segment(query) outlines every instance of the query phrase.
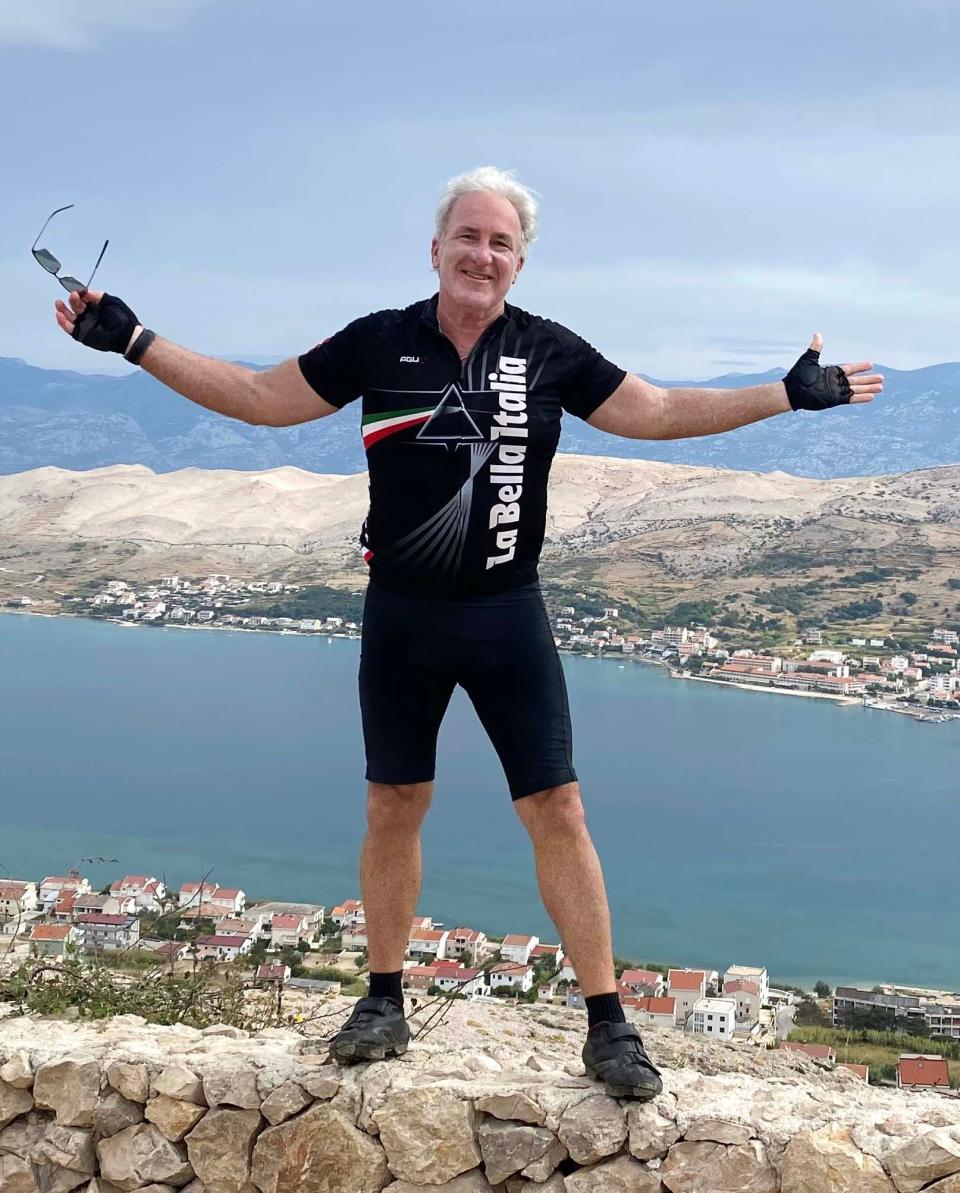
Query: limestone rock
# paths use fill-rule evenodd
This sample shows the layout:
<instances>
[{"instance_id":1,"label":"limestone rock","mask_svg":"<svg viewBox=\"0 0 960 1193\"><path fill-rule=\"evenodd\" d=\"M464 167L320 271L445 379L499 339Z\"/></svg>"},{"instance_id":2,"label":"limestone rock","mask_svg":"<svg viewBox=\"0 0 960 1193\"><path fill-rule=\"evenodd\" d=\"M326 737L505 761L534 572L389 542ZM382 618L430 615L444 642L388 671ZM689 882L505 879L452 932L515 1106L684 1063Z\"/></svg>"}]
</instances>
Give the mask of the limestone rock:
<instances>
[{"instance_id":1,"label":"limestone rock","mask_svg":"<svg viewBox=\"0 0 960 1193\"><path fill-rule=\"evenodd\" d=\"M523 1181L517 1178L508 1179L505 1186L506 1193L566 1193L566 1185L562 1176L557 1172L543 1183Z\"/></svg>"},{"instance_id":2,"label":"limestone rock","mask_svg":"<svg viewBox=\"0 0 960 1193\"><path fill-rule=\"evenodd\" d=\"M680 1132L674 1120L664 1115L653 1101L629 1106L627 1113L628 1133L628 1147L631 1154L639 1160L647 1160L665 1156L670 1146L679 1139Z\"/></svg>"},{"instance_id":3,"label":"limestone rock","mask_svg":"<svg viewBox=\"0 0 960 1193\"><path fill-rule=\"evenodd\" d=\"M163 1069L153 1082L152 1087L153 1092L183 1101L191 1102L202 1106L206 1105L203 1090L203 1083L196 1073L180 1063L175 1063Z\"/></svg>"},{"instance_id":4,"label":"limestone rock","mask_svg":"<svg viewBox=\"0 0 960 1193\"><path fill-rule=\"evenodd\" d=\"M119 1061L109 1064L106 1070L107 1081L121 1096L128 1100L143 1103L148 1100L150 1091L149 1071L146 1065Z\"/></svg>"},{"instance_id":5,"label":"limestone rock","mask_svg":"<svg viewBox=\"0 0 960 1193\"><path fill-rule=\"evenodd\" d=\"M33 1168L27 1161L16 1155L10 1154L0 1154L0 1189L5 1193L38 1193L38 1187L35 1180Z\"/></svg>"},{"instance_id":6,"label":"limestone rock","mask_svg":"<svg viewBox=\"0 0 960 1193\"><path fill-rule=\"evenodd\" d=\"M659 1171L659 1176L670 1193L729 1193L732 1189L740 1193L777 1193L780 1184L777 1173L770 1163L763 1146L759 1141L754 1140L748 1143L731 1147L708 1142L681 1142L672 1147Z\"/></svg>"},{"instance_id":7,"label":"limestone rock","mask_svg":"<svg viewBox=\"0 0 960 1193\"><path fill-rule=\"evenodd\" d=\"M544 1182L551 1176L560 1163L568 1158L568 1150L557 1138L542 1156L525 1167L520 1174L535 1182Z\"/></svg>"},{"instance_id":8,"label":"limestone rock","mask_svg":"<svg viewBox=\"0 0 960 1193\"><path fill-rule=\"evenodd\" d=\"M187 1154L196 1176L210 1193L253 1193L250 1182L251 1157L261 1122L260 1110L215 1108L210 1110L186 1137Z\"/></svg>"},{"instance_id":9,"label":"limestone rock","mask_svg":"<svg viewBox=\"0 0 960 1193\"><path fill-rule=\"evenodd\" d=\"M117 1186L96 1176L85 1189L81 1193L123 1193Z\"/></svg>"},{"instance_id":10,"label":"limestone rock","mask_svg":"<svg viewBox=\"0 0 960 1193\"><path fill-rule=\"evenodd\" d=\"M125 1191L137 1190L141 1185L156 1182L169 1184L179 1187L189 1182L194 1176L194 1171L184 1155L182 1148L166 1139L154 1124L139 1123L99 1142L96 1147L102 1177Z\"/></svg>"},{"instance_id":11,"label":"limestone rock","mask_svg":"<svg viewBox=\"0 0 960 1193\"><path fill-rule=\"evenodd\" d=\"M33 1147L30 1158L35 1163L62 1167L86 1174L88 1178L96 1172L96 1157L93 1131L88 1129L64 1126L54 1123L48 1126L42 1138Z\"/></svg>"},{"instance_id":12,"label":"limestone rock","mask_svg":"<svg viewBox=\"0 0 960 1193\"><path fill-rule=\"evenodd\" d=\"M476 1114L471 1103L460 1099L450 1090L432 1086L412 1089L391 1095L374 1115L391 1173L416 1184L441 1184L477 1166L482 1158L475 1137Z\"/></svg>"},{"instance_id":13,"label":"limestone rock","mask_svg":"<svg viewBox=\"0 0 960 1193\"><path fill-rule=\"evenodd\" d=\"M312 1097L318 1099L324 1099L333 1098L339 1090L341 1083L341 1076L336 1065L326 1063L313 1070L309 1069L298 1076L297 1080Z\"/></svg>"},{"instance_id":14,"label":"limestone rock","mask_svg":"<svg viewBox=\"0 0 960 1193\"><path fill-rule=\"evenodd\" d=\"M163 1094L158 1094L148 1101L144 1113L147 1120L155 1124L166 1138L172 1142L180 1141L204 1116L208 1112L205 1108L194 1103L182 1101Z\"/></svg>"},{"instance_id":15,"label":"limestone rock","mask_svg":"<svg viewBox=\"0 0 960 1193\"><path fill-rule=\"evenodd\" d=\"M877 1160L864 1154L852 1140L849 1129L826 1128L813 1132L809 1131L799 1134L787 1144L783 1158L782 1193L808 1193L813 1189L824 1189L834 1193L895 1193L895 1187Z\"/></svg>"},{"instance_id":16,"label":"limestone rock","mask_svg":"<svg viewBox=\"0 0 960 1193\"><path fill-rule=\"evenodd\" d=\"M251 1170L253 1182L261 1193L357 1193L380 1193L389 1176L383 1149L330 1104L321 1102L289 1122L263 1130L255 1145Z\"/></svg>"},{"instance_id":17,"label":"limestone rock","mask_svg":"<svg viewBox=\"0 0 960 1193\"><path fill-rule=\"evenodd\" d=\"M565 1193L660 1193L661 1185L660 1174L649 1170L642 1164L628 1156L620 1156L613 1160L582 1169L565 1178Z\"/></svg>"},{"instance_id":18,"label":"limestone rock","mask_svg":"<svg viewBox=\"0 0 960 1193\"><path fill-rule=\"evenodd\" d=\"M299 1080L299 1067L290 1057L270 1057L266 1062L258 1064L256 1078L258 1092L262 1100L266 1099L274 1090L291 1080Z\"/></svg>"},{"instance_id":19,"label":"limestone rock","mask_svg":"<svg viewBox=\"0 0 960 1193\"><path fill-rule=\"evenodd\" d=\"M98 1062L93 1058L67 1056L60 1060L41 1065L36 1071L33 1090L33 1097L37 1107L55 1110L58 1125L89 1127L94 1124L94 1116L101 1086L101 1070Z\"/></svg>"},{"instance_id":20,"label":"limestone rock","mask_svg":"<svg viewBox=\"0 0 960 1193\"><path fill-rule=\"evenodd\" d=\"M744 1144L756 1134L750 1126L726 1120L705 1118L695 1120L684 1134L684 1139L688 1141L706 1141L730 1145Z\"/></svg>"},{"instance_id":21,"label":"limestone rock","mask_svg":"<svg viewBox=\"0 0 960 1193\"><path fill-rule=\"evenodd\" d=\"M222 1061L205 1070L202 1079L204 1096L209 1107L228 1106L243 1109L259 1109L261 1100L257 1087L255 1070L249 1064L239 1061Z\"/></svg>"},{"instance_id":22,"label":"limestone rock","mask_svg":"<svg viewBox=\"0 0 960 1193\"><path fill-rule=\"evenodd\" d=\"M261 1112L271 1125L277 1125L296 1114L311 1103L312 1097L296 1082L290 1080L277 1087L262 1103Z\"/></svg>"},{"instance_id":23,"label":"limestone rock","mask_svg":"<svg viewBox=\"0 0 960 1193\"><path fill-rule=\"evenodd\" d=\"M100 1095L94 1113L94 1128L101 1136L110 1136L127 1127L143 1121L144 1109L140 1102L128 1099L112 1088Z\"/></svg>"},{"instance_id":24,"label":"limestone rock","mask_svg":"<svg viewBox=\"0 0 960 1193\"><path fill-rule=\"evenodd\" d=\"M384 1193L495 1193L482 1171L478 1168L470 1171L440 1185L431 1185L426 1188L422 1185L410 1183L404 1180L396 1181L386 1186ZM525 1189L531 1191L534 1187L524 1182ZM562 1185L559 1185L559 1193L564 1193Z\"/></svg>"},{"instance_id":25,"label":"limestone rock","mask_svg":"<svg viewBox=\"0 0 960 1193\"><path fill-rule=\"evenodd\" d=\"M34 1146L43 1136L48 1126L52 1121L48 1115L34 1110L24 1116L15 1120L0 1132L0 1153L12 1153L24 1159L29 1159Z\"/></svg>"},{"instance_id":26,"label":"limestone rock","mask_svg":"<svg viewBox=\"0 0 960 1193\"><path fill-rule=\"evenodd\" d=\"M960 1174L955 1174L926 1187L923 1193L960 1193Z\"/></svg>"},{"instance_id":27,"label":"limestone rock","mask_svg":"<svg viewBox=\"0 0 960 1193\"><path fill-rule=\"evenodd\" d=\"M89 1179L89 1174L60 1167L56 1165L40 1164L34 1166L34 1170L37 1189L42 1193L70 1193L81 1186L85 1186Z\"/></svg>"},{"instance_id":28,"label":"limestone rock","mask_svg":"<svg viewBox=\"0 0 960 1193\"><path fill-rule=\"evenodd\" d=\"M899 1193L916 1193L931 1181L960 1172L960 1127L940 1127L919 1136L889 1154L887 1161L889 1171Z\"/></svg>"},{"instance_id":29,"label":"limestone rock","mask_svg":"<svg viewBox=\"0 0 960 1193\"><path fill-rule=\"evenodd\" d=\"M250 1037L250 1032L244 1029L231 1025L215 1023L201 1029L201 1036L219 1036L234 1039L246 1039Z\"/></svg>"},{"instance_id":30,"label":"limestone rock","mask_svg":"<svg viewBox=\"0 0 960 1193\"><path fill-rule=\"evenodd\" d=\"M478 1132L478 1138L487 1180L494 1185L501 1183L509 1176L519 1172L538 1161L555 1148L557 1140L553 1133L542 1127L490 1120L481 1125ZM551 1174L556 1163L544 1174L544 1179Z\"/></svg>"},{"instance_id":31,"label":"limestone rock","mask_svg":"<svg viewBox=\"0 0 960 1193\"><path fill-rule=\"evenodd\" d=\"M23 1050L16 1050L0 1068L0 1081L20 1089L29 1089L33 1084L34 1076L29 1054Z\"/></svg>"},{"instance_id":32,"label":"limestone rock","mask_svg":"<svg viewBox=\"0 0 960 1193\"><path fill-rule=\"evenodd\" d=\"M569 1109L562 1116L557 1133L573 1159L580 1164L589 1165L617 1152L626 1140L628 1132L625 1107L616 1100L604 1094L594 1094Z\"/></svg>"},{"instance_id":33,"label":"limestone rock","mask_svg":"<svg viewBox=\"0 0 960 1193\"><path fill-rule=\"evenodd\" d=\"M27 1089L15 1086L0 1080L0 1128L4 1128L15 1119L31 1110L34 1105L34 1098L31 1092Z\"/></svg>"},{"instance_id":34,"label":"limestone rock","mask_svg":"<svg viewBox=\"0 0 960 1193\"><path fill-rule=\"evenodd\" d=\"M525 1093L517 1091L493 1094L475 1100L475 1106L478 1111L491 1115L500 1120L516 1120L541 1127L545 1121L545 1114L539 1105Z\"/></svg>"}]
</instances>

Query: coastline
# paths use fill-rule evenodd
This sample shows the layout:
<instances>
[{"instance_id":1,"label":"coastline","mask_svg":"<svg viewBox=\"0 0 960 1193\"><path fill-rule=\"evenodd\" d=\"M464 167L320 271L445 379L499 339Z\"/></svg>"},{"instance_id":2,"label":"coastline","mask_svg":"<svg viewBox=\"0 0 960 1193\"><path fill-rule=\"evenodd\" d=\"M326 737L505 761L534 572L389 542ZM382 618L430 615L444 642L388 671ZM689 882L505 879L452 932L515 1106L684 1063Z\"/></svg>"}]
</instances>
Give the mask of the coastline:
<instances>
[{"instance_id":1,"label":"coastline","mask_svg":"<svg viewBox=\"0 0 960 1193\"><path fill-rule=\"evenodd\" d=\"M700 682L715 686L758 692L763 694L829 701L842 706L856 706L908 716L917 721L940 723L960 720L960 713L938 709L929 711L923 706L902 706L874 699L866 703L859 697L795 690L767 685L743 683L683 673L661 659L630 655L596 654L586 655L582 652L559 648L557 653L570 657L592 657L604 661L615 660L620 666L641 664L663 668L671 679ZM133 622L114 617L92 617L86 614L66 611L46 612L36 610L0 608L0 616L5 614L46 618L68 618L132 628L168 629L263 634L291 637L341 639L360 641L360 634L325 630L270 629L265 627L228 626L211 624Z\"/></svg>"}]
</instances>

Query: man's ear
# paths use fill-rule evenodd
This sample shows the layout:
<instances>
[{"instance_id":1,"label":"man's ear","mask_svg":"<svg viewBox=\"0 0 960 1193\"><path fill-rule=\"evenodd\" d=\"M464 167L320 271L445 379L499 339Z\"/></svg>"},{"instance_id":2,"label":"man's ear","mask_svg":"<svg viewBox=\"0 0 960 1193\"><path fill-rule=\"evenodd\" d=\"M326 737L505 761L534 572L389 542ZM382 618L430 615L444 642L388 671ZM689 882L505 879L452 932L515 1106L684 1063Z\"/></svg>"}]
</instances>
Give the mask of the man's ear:
<instances>
[{"instance_id":1,"label":"man's ear","mask_svg":"<svg viewBox=\"0 0 960 1193\"><path fill-rule=\"evenodd\" d=\"M516 281L525 263L525 257L519 257L517 265L515 275L513 281Z\"/></svg>"},{"instance_id":2,"label":"man's ear","mask_svg":"<svg viewBox=\"0 0 960 1193\"><path fill-rule=\"evenodd\" d=\"M435 236L431 242L431 266L433 270L437 271L439 267L439 241Z\"/></svg>"}]
</instances>

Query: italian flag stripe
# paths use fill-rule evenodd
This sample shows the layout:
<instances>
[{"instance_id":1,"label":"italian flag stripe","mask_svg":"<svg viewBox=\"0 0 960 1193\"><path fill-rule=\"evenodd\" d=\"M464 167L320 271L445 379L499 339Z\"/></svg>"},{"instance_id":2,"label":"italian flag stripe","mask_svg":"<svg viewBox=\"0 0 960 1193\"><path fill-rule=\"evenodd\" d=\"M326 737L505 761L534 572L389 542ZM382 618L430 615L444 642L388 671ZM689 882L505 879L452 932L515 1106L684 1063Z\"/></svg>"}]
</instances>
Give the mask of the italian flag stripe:
<instances>
[{"instance_id":1,"label":"italian flag stripe","mask_svg":"<svg viewBox=\"0 0 960 1193\"><path fill-rule=\"evenodd\" d=\"M428 420L433 411L433 406L421 411L413 411L383 416L376 416L364 421L362 436L364 445L367 449L384 437L410 427L421 425Z\"/></svg>"}]
</instances>

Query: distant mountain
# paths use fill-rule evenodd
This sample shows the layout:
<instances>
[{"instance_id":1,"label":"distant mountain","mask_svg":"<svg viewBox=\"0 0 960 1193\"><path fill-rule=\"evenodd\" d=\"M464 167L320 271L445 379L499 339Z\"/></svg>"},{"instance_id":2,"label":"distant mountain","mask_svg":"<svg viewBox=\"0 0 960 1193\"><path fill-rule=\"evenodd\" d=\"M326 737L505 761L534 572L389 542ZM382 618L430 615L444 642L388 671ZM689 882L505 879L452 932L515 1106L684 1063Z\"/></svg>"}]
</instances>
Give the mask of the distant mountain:
<instances>
[{"instance_id":1,"label":"distant mountain","mask_svg":"<svg viewBox=\"0 0 960 1193\"><path fill-rule=\"evenodd\" d=\"M158 473L187 468L259 470L289 465L320 473L354 473L365 468L356 407L328 420L289 428L254 427L210 413L175 394L139 370L124 378L36 368L18 359L0 358L0 475L47 466L84 470L118 463L143 464ZM566 417L560 448L567 452L766 472L776 470L816 478L894 473L960 462L960 363L947 363L904 372L878 366L887 377L884 396L870 406L775 418L721 435L670 442L631 441L600 433L576 418ZM729 374L702 382L671 382L705 388L732 388L780 379L782 369L755 375Z\"/></svg>"}]
</instances>

